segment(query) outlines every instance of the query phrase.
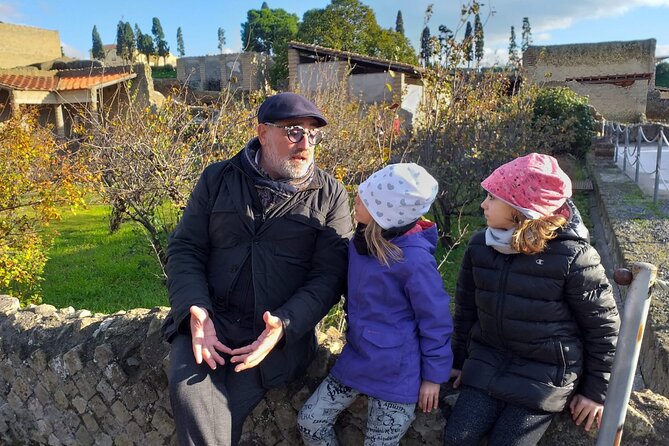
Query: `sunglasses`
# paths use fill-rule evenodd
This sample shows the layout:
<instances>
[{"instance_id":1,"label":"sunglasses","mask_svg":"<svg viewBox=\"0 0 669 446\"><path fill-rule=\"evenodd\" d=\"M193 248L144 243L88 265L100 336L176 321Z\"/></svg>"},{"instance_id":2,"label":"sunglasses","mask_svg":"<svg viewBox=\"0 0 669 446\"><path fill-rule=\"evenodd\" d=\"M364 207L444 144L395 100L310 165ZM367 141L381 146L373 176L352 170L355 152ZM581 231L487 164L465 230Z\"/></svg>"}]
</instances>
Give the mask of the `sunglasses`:
<instances>
[{"instance_id":1,"label":"sunglasses","mask_svg":"<svg viewBox=\"0 0 669 446\"><path fill-rule=\"evenodd\" d=\"M323 137L323 133L320 129L316 129L308 130L298 125L285 126L279 125L272 123L268 122L263 124L266 125L284 129L289 140L294 143L299 143L307 134L307 140L310 145L317 145L322 141Z\"/></svg>"}]
</instances>

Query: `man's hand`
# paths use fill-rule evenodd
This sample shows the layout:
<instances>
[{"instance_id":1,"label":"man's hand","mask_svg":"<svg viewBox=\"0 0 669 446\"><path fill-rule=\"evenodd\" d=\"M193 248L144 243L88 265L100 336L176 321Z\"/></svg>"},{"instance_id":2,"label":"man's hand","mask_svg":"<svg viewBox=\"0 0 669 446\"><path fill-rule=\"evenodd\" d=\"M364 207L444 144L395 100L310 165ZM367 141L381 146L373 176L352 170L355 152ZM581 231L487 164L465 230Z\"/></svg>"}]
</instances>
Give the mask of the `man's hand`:
<instances>
[{"instance_id":1,"label":"man's hand","mask_svg":"<svg viewBox=\"0 0 669 446\"><path fill-rule=\"evenodd\" d=\"M576 394L571 401L569 405L571 412L573 421L580 426L583 421L587 419L584 429L585 431L589 431L595 421L598 429L600 426L602 413L603 411L603 405L595 402L580 394Z\"/></svg>"},{"instance_id":2,"label":"man's hand","mask_svg":"<svg viewBox=\"0 0 669 446\"><path fill-rule=\"evenodd\" d=\"M438 401L440 389L440 385L426 380L422 380L419 392L419 408L423 410L423 412L430 412L434 409L436 410L438 407Z\"/></svg>"},{"instance_id":3,"label":"man's hand","mask_svg":"<svg viewBox=\"0 0 669 446\"><path fill-rule=\"evenodd\" d=\"M249 345L232 350L231 354L233 355L229 362L233 363L240 363L235 367L235 371L238 372L257 366L270 352L276 345L284 335L283 325L280 319L274 316L268 311L263 314L263 318L266 324L266 328L260 335L256 341Z\"/></svg>"},{"instance_id":4,"label":"man's hand","mask_svg":"<svg viewBox=\"0 0 669 446\"><path fill-rule=\"evenodd\" d=\"M461 381L462 374L460 369L452 369L450 375L451 378L455 378L454 383L453 381L452 387L455 389L459 388Z\"/></svg>"},{"instance_id":5,"label":"man's hand","mask_svg":"<svg viewBox=\"0 0 669 446\"><path fill-rule=\"evenodd\" d=\"M190 326L192 338L193 353L197 364L201 364L203 360L207 363L212 370L216 370L217 364L224 365L225 361L216 350L227 354L231 354L232 350L220 342L217 337L214 325L206 309L196 306L190 306Z\"/></svg>"}]
</instances>

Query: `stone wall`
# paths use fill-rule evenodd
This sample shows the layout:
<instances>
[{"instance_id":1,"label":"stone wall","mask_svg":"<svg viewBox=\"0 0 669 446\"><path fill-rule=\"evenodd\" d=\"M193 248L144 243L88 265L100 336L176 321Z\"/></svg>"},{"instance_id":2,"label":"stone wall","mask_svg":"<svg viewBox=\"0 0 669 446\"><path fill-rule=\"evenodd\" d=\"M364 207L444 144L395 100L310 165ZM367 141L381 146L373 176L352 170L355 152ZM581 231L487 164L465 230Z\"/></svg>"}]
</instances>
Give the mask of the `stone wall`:
<instances>
[{"instance_id":1,"label":"stone wall","mask_svg":"<svg viewBox=\"0 0 669 446\"><path fill-rule=\"evenodd\" d=\"M167 308L139 309L108 315L92 314L88 311L42 305L20 310L16 299L0 296L0 444L85 445L176 445L165 371L168 364L169 346L160 338L160 327L167 313ZM656 206L644 206L637 188L609 162L589 160L606 228L608 244L620 265L635 261L647 261L662 266L665 281L669 239L666 215ZM669 301L667 296L655 293L640 362L648 390L632 393L622 441L627 446L665 444L669 435L669 363L668 359ZM327 373L343 344L340 334L332 329L319 335L320 348L305 377L284 387L271 390L245 423L244 445L274 445L289 446L300 444L295 422L297 411ZM441 411L430 414L417 413L417 417L401 445L440 445L443 426L457 395L444 384ZM542 440L540 445L595 445L596 432L586 433L574 425L567 412L559 415ZM336 427L343 445L362 445L366 414L366 399L362 397L340 416Z\"/></svg>"},{"instance_id":2,"label":"stone wall","mask_svg":"<svg viewBox=\"0 0 669 446\"><path fill-rule=\"evenodd\" d=\"M177 78L180 82L185 83L193 90L220 91L229 88L233 90L254 91L264 88L269 66L272 64L269 56L261 53L247 52L246 53L226 54L191 57L184 57L177 59Z\"/></svg>"},{"instance_id":3,"label":"stone wall","mask_svg":"<svg viewBox=\"0 0 669 446\"><path fill-rule=\"evenodd\" d=\"M662 91L653 89L648 91L646 110L646 118L650 121L657 121L667 123L669 123L669 96L663 99Z\"/></svg>"},{"instance_id":4,"label":"stone wall","mask_svg":"<svg viewBox=\"0 0 669 446\"><path fill-rule=\"evenodd\" d=\"M28 65L51 60L61 57L61 46L58 32L49 30L5 23L0 23L0 68L10 68Z\"/></svg>"},{"instance_id":5,"label":"stone wall","mask_svg":"<svg viewBox=\"0 0 669 446\"><path fill-rule=\"evenodd\" d=\"M589 103L608 120L623 122L639 122L645 115L648 90L654 86L655 66L655 39L634 41L593 43L547 46L530 46L523 55L523 66L526 78L533 83L546 86L567 86L578 93L589 97ZM650 76L645 79L642 75Z\"/></svg>"}]
</instances>

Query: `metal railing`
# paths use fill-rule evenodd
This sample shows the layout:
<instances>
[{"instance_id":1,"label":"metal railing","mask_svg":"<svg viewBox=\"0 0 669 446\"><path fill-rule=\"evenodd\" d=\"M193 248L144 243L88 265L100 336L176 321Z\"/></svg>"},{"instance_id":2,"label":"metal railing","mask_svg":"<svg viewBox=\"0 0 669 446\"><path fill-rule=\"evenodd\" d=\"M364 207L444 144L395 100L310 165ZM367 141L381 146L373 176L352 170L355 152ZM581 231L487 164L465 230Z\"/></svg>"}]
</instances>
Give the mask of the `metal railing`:
<instances>
[{"instance_id":1,"label":"metal railing","mask_svg":"<svg viewBox=\"0 0 669 446\"><path fill-rule=\"evenodd\" d=\"M622 151L622 169L626 174L628 164L635 167L634 181L638 184L641 171L645 174L654 176L653 201L657 202L660 184L661 182L665 190L669 190L668 179L663 178L661 164L663 152L666 148L669 152L669 142L667 138L669 134L669 127L657 124L657 133L654 138L650 139L646 136L643 129L643 125L639 124L634 124L628 125L606 121L603 126L604 136L609 137L614 145L614 162L619 163L619 159ZM649 170L643 167L641 160L641 150L644 145L655 144L656 148L655 166L654 170ZM631 136L635 136L633 146L630 142Z\"/></svg>"},{"instance_id":2,"label":"metal railing","mask_svg":"<svg viewBox=\"0 0 669 446\"><path fill-rule=\"evenodd\" d=\"M632 271L622 270L617 270L614 279L621 285L630 285L627 291L612 372L603 411L601 426L597 439L596 446L616 446L621 444L622 433L642 341L653 288L658 288L664 291L669 291L669 283L661 280L657 279L657 269L653 264L639 262L632 265Z\"/></svg>"}]
</instances>

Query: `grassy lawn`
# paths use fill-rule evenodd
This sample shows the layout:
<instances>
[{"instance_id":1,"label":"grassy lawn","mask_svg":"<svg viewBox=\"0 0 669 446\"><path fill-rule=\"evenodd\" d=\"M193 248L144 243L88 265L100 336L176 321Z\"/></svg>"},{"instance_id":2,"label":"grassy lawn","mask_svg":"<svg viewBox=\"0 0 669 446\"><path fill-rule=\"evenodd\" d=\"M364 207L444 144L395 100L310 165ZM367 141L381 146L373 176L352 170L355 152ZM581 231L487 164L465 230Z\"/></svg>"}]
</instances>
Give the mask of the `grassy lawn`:
<instances>
[{"instance_id":1,"label":"grassy lawn","mask_svg":"<svg viewBox=\"0 0 669 446\"><path fill-rule=\"evenodd\" d=\"M76 214L66 210L61 221L52 223L51 227L59 233L55 238L44 273L44 281L42 285L43 302L60 308L70 306L95 312L108 313L135 308L150 308L161 305L168 305L167 294L157 261L152 255L148 244L143 235L133 223L125 223L116 234L108 234L108 206L91 205L87 210L78 210Z\"/></svg>"}]
</instances>

